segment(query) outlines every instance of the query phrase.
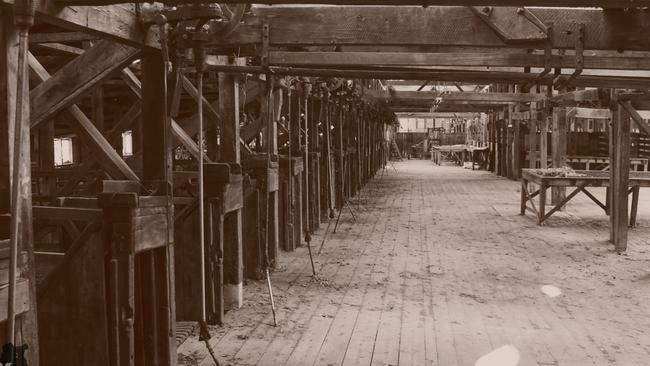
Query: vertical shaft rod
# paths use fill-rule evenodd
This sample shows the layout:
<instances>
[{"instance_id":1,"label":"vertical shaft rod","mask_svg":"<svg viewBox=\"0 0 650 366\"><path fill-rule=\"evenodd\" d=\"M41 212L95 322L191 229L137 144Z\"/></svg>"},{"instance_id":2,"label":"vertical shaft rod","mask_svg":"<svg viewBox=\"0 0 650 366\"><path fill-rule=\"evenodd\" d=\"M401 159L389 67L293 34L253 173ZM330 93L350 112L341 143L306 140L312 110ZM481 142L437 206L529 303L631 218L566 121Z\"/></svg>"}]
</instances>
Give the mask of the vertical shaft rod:
<instances>
[{"instance_id":1,"label":"vertical shaft rod","mask_svg":"<svg viewBox=\"0 0 650 366\"><path fill-rule=\"evenodd\" d=\"M198 121L199 126L198 130L199 168L199 206L200 256L200 275L201 297L201 321L205 323L207 318L206 303L206 280L205 273L206 269L205 250L205 227L204 218L205 214L204 199L204 181L203 183L204 173L203 169L204 153L203 114L203 73L201 69L197 74L198 103L197 107Z\"/></svg>"},{"instance_id":2,"label":"vertical shaft rod","mask_svg":"<svg viewBox=\"0 0 650 366\"><path fill-rule=\"evenodd\" d=\"M11 199L12 208L12 212L10 220L11 229L10 234L10 254L9 277L8 302L7 317L8 315L7 330L7 342L14 344L15 332L15 305L16 271L18 264L18 259L19 245L18 238L21 228L21 212L22 206L20 201L22 188L21 183L21 174L23 162L22 149L23 142L22 139L24 125L27 123L27 117L24 113L25 109L24 107L26 91L25 89L26 83L25 76L28 47L28 36L29 32L28 28L22 28L19 33L19 49L17 69L17 86L14 139L14 146Z\"/></svg>"}]
</instances>

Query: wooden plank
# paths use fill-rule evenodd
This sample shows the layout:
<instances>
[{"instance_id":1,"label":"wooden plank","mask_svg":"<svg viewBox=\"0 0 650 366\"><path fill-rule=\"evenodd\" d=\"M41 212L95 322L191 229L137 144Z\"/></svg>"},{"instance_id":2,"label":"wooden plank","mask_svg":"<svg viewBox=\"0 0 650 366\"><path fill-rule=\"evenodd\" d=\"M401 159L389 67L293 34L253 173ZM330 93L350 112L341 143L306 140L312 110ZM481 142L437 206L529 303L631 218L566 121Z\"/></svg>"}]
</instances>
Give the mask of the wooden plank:
<instances>
[{"instance_id":1,"label":"wooden plank","mask_svg":"<svg viewBox=\"0 0 650 366\"><path fill-rule=\"evenodd\" d=\"M49 119L65 108L70 106L82 95L110 76L113 72L122 68L137 57L139 50L134 48L106 41L100 41L93 47L58 71L54 75L31 90L30 97L32 106L31 117L31 128L35 127L45 120Z\"/></svg>"},{"instance_id":2,"label":"wooden plank","mask_svg":"<svg viewBox=\"0 0 650 366\"><path fill-rule=\"evenodd\" d=\"M270 22L270 46L351 45L386 45L423 46L430 45L500 47L508 45L467 7L399 7L395 8L350 6L344 8L321 6L306 7L294 6L279 7L255 7L234 32L224 37L214 37L210 43L222 46L230 45L261 44L263 18ZM575 29L578 22L586 27L584 49L634 50L647 51L647 40L629 38L629 29L644 29L650 22L643 12L633 12L629 14L606 12L600 9L579 9L535 8L528 11L542 23L553 22L552 48L575 48L575 33L566 31ZM519 17L515 7L504 10L512 17ZM515 46L523 48L532 47L529 41ZM533 48L542 48L538 42Z\"/></svg>"}]
</instances>

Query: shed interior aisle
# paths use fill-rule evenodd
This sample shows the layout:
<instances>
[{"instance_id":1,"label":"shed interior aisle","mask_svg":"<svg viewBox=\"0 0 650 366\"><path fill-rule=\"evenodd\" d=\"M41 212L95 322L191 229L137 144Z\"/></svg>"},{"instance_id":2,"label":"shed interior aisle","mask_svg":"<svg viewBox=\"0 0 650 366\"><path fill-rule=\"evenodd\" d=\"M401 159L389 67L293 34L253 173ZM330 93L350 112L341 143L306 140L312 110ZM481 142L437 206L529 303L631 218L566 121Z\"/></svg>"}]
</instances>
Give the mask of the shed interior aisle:
<instances>
[{"instance_id":1,"label":"shed interior aisle","mask_svg":"<svg viewBox=\"0 0 650 366\"><path fill-rule=\"evenodd\" d=\"M616 256L606 240L608 221L587 197L580 197L542 228L531 218L518 215L518 204L511 199L519 193L520 185L485 172L463 169L450 165L434 166L426 160L395 162L396 172L390 169L363 188L359 217L363 218L355 224L349 215L343 219L343 230L332 235L317 260L318 280L311 277L305 247L283 257L274 276L277 289L278 327L273 327L262 284L253 284L243 308L226 315L226 327L213 336L216 351L229 363L240 365L473 365L482 357L509 344L521 355L520 365L643 365L650 356L650 311L648 307L650 206L643 205L639 227L631 232L627 254ZM204 348L193 335L177 349L184 365L209 365ZM516 352L509 349L492 365L509 365L509 357ZM562 293L557 296L548 286L556 287ZM604 196L604 188L595 193Z\"/></svg>"},{"instance_id":2,"label":"shed interior aisle","mask_svg":"<svg viewBox=\"0 0 650 366\"><path fill-rule=\"evenodd\" d=\"M0 4L0 364L41 366L301 365L646 365L650 358L648 236L650 228L650 48L650 0L265 0L264 4L246 1L2 0Z\"/></svg>"}]
</instances>

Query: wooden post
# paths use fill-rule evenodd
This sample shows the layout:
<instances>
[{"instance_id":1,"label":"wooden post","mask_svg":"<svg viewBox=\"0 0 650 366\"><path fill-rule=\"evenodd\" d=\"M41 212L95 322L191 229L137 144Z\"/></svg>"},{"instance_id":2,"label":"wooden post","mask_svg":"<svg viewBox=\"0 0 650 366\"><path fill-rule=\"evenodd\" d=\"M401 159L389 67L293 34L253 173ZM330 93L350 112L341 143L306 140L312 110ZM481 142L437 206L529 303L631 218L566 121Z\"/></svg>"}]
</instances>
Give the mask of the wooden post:
<instances>
[{"instance_id":1,"label":"wooden post","mask_svg":"<svg viewBox=\"0 0 650 366\"><path fill-rule=\"evenodd\" d=\"M138 255L138 264L141 268L142 281L139 285L143 291L143 304L150 306L142 311L146 318L145 337L153 337L146 352L145 358L161 365L172 365L176 363L175 326L174 256L173 237L172 180L172 160L171 121L167 112L167 90L165 64L160 53L144 53L142 60L142 132L147 135L142 140L143 184L154 189L154 195L167 197L167 221L155 230L165 230L167 234L167 245L146 251ZM150 295L145 295L148 288Z\"/></svg>"},{"instance_id":2,"label":"wooden post","mask_svg":"<svg viewBox=\"0 0 650 366\"><path fill-rule=\"evenodd\" d=\"M537 116L535 103L531 103L529 125L529 169L536 169L537 153L537 121L536 116Z\"/></svg>"},{"instance_id":3,"label":"wooden post","mask_svg":"<svg viewBox=\"0 0 650 366\"><path fill-rule=\"evenodd\" d=\"M616 103L616 108L612 112L612 133L614 145L609 147L613 150L613 158L610 162L610 189L612 197L611 201L612 207L610 211L610 236L618 253L625 251L627 247L628 213L628 196L630 164L630 116Z\"/></svg>"},{"instance_id":4,"label":"wooden post","mask_svg":"<svg viewBox=\"0 0 650 366\"><path fill-rule=\"evenodd\" d=\"M32 215L31 169L30 162L30 134L29 125L22 127L22 143L23 167L13 167L14 133L16 106L18 43L18 33L11 12L8 7L3 7L0 12L0 167L0 215L4 216L2 222L3 227L1 231L7 235L1 239L9 239L9 226L11 207L11 185L13 169L19 169L20 179L21 214L22 228L18 240L20 250L27 253L26 260L22 265L23 276L29 280L29 310L19 316L16 322L16 328L20 333L23 344L27 344L29 348L26 355L29 365L39 365L39 353L35 273L34 266L34 257ZM23 115L29 120L30 108L29 88L26 84L24 91ZM6 343L6 339L2 336L2 340ZM29 75L28 69L24 74ZM27 76L24 83L28 83Z\"/></svg>"},{"instance_id":5,"label":"wooden post","mask_svg":"<svg viewBox=\"0 0 650 366\"><path fill-rule=\"evenodd\" d=\"M514 166L514 127L513 121L511 117L512 108L509 104L506 111L506 118L505 122L506 128L506 153L505 176L511 179L515 179Z\"/></svg>"},{"instance_id":6,"label":"wooden post","mask_svg":"<svg viewBox=\"0 0 650 366\"><path fill-rule=\"evenodd\" d=\"M513 134L512 157L512 179L519 179L521 175L521 161L520 157L523 149L521 142L522 137L521 134L521 120L517 119L512 119L510 116L510 119L513 125ZM519 103L515 107L515 111L519 113ZM510 107L509 112L512 112L512 107Z\"/></svg>"},{"instance_id":7,"label":"wooden post","mask_svg":"<svg viewBox=\"0 0 650 366\"><path fill-rule=\"evenodd\" d=\"M226 309L240 308L243 302L243 258L242 235L242 223L241 210L239 209L225 215L224 222L224 300ZM220 156L222 162L226 162L240 164L240 141L239 104L239 80L234 74L224 73L219 73L219 108L221 116L221 137ZM234 60L228 60L228 65L244 65L244 59L238 58Z\"/></svg>"},{"instance_id":8,"label":"wooden post","mask_svg":"<svg viewBox=\"0 0 650 366\"><path fill-rule=\"evenodd\" d=\"M552 158L553 168L560 168L566 166L567 133L566 109L563 107L555 107L553 110L553 121L552 144ZM552 187L552 203L556 204L562 201L566 194L566 188L562 187ZM563 210L565 206L561 209Z\"/></svg>"}]
</instances>

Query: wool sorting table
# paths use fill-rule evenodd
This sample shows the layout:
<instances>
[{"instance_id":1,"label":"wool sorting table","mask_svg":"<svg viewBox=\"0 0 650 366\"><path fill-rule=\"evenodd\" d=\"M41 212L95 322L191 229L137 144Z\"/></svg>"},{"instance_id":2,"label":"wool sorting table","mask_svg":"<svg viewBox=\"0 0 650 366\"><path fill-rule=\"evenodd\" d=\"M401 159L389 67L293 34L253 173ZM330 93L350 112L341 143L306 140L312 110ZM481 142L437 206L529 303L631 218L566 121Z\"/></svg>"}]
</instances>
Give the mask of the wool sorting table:
<instances>
[{"instance_id":1,"label":"wool sorting table","mask_svg":"<svg viewBox=\"0 0 650 366\"><path fill-rule=\"evenodd\" d=\"M579 193L582 192L592 200L609 215L609 197L610 177L609 172L603 171L575 171L582 176L563 177L555 176L545 176L538 173L536 169L522 169L521 187L521 215L525 215L527 209L533 212L538 217L538 226L542 223ZM650 172L641 172L631 171L629 176L628 193L632 193L632 203L630 217L630 226L634 226L636 222L639 196L639 191L641 187L650 187ZM555 205L550 211L546 212L546 193L549 187L576 187L574 191L569 194L560 202ZM607 199L605 205L589 191L588 192L587 187L607 187ZM531 193L528 189L529 183L537 184L539 189ZM533 198L539 195L539 209L536 208Z\"/></svg>"},{"instance_id":2,"label":"wool sorting table","mask_svg":"<svg viewBox=\"0 0 650 366\"><path fill-rule=\"evenodd\" d=\"M488 147L477 147L468 145L459 145L435 145L431 147L432 157L432 161L438 165L441 164L443 157L450 161L454 161L462 166L466 160L466 154L469 154L472 164L472 170L475 169L477 154L479 161L479 166L485 165L487 154L489 151Z\"/></svg>"}]
</instances>

